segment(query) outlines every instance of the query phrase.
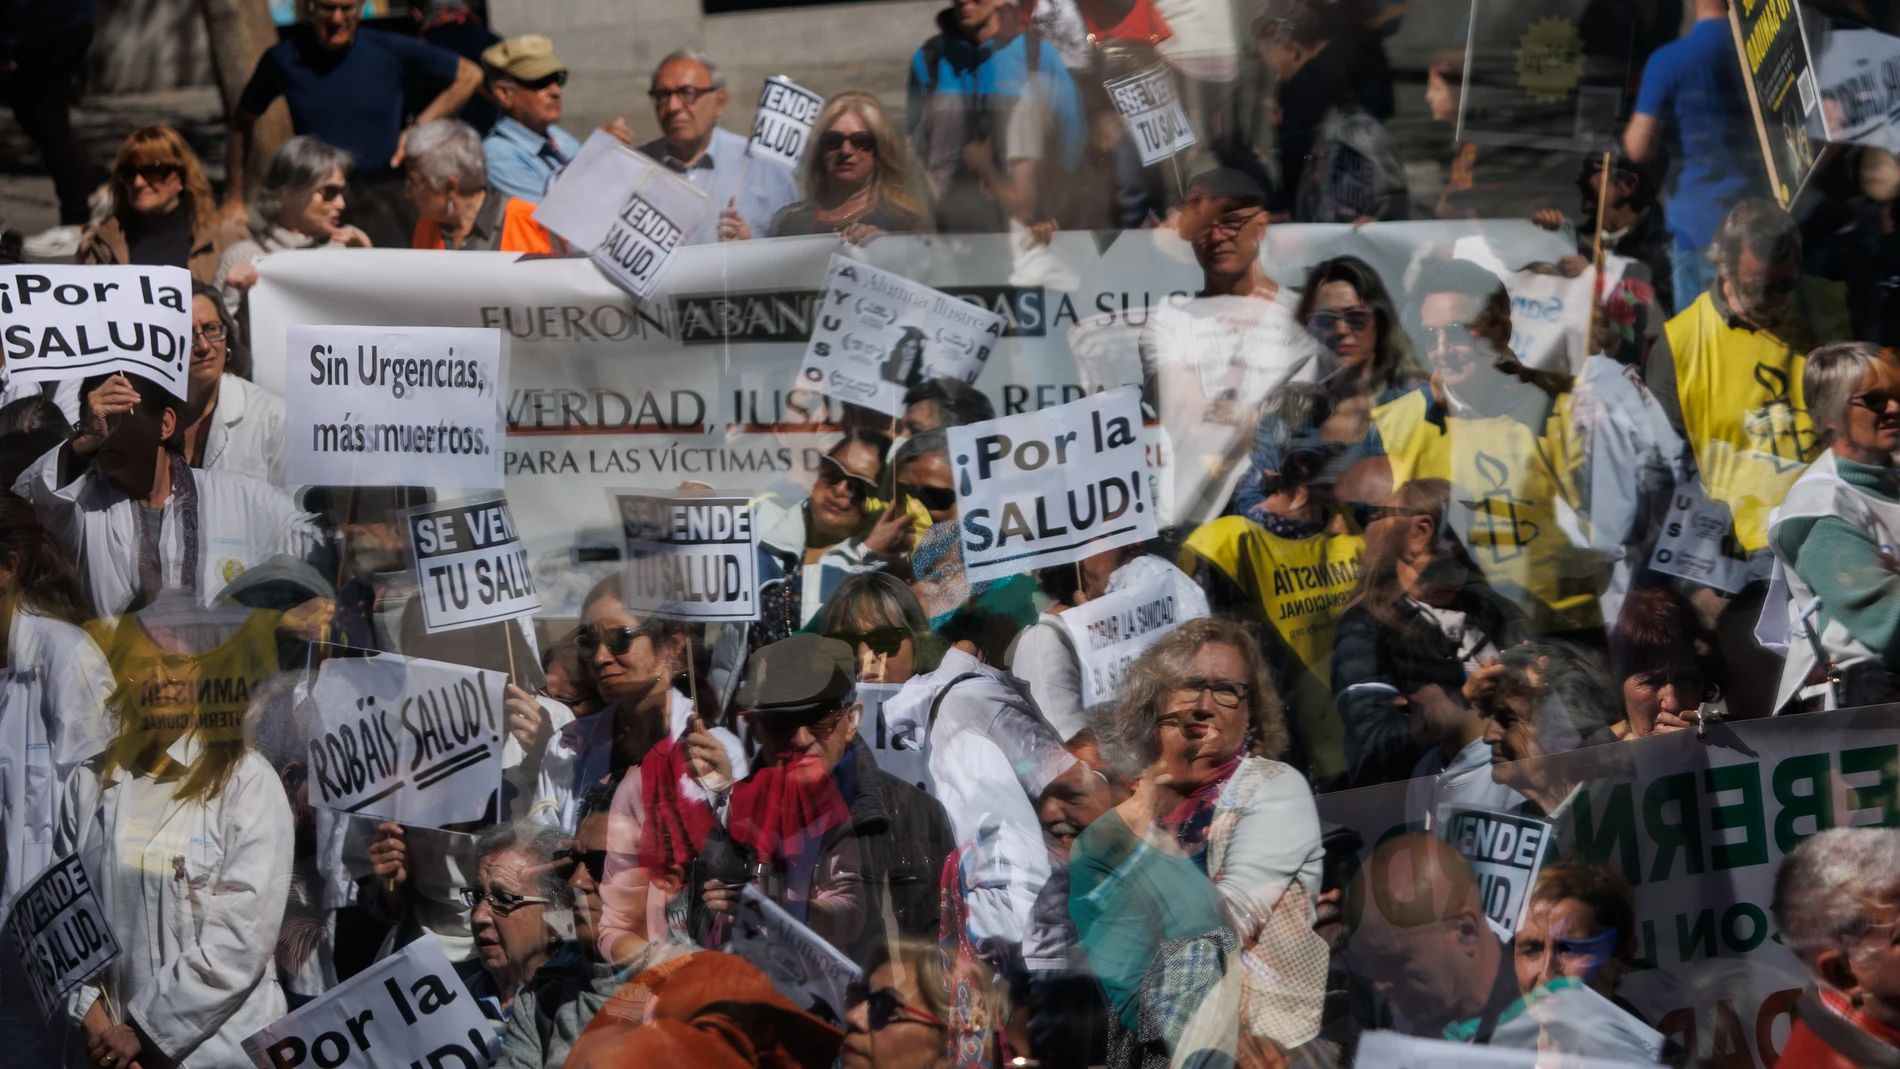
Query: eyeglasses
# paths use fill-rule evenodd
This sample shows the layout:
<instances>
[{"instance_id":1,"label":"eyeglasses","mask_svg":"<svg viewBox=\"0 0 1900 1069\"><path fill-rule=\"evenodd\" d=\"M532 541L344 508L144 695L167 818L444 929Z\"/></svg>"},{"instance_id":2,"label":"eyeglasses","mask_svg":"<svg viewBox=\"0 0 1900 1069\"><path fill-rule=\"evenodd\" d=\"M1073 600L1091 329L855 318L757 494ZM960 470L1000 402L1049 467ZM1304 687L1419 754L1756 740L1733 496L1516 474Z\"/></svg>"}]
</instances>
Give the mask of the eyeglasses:
<instances>
[{"instance_id":1,"label":"eyeglasses","mask_svg":"<svg viewBox=\"0 0 1900 1069\"><path fill-rule=\"evenodd\" d=\"M571 844L568 848L554 854L552 859L556 863L572 863L585 868L596 883L603 881L607 854L606 850L583 851Z\"/></svg>"},{"instance_id":2,"label":"eyeglasses","mask_svg":"<svg viewBox=\"0 0 1900 1069\"><path fill-rule=\"evenodd\" d=\"M901 994L895 988L884 988L868 993L861 982L850 985L846 993L846 1005L853 1008L860 1004L866 1005L871 1031L881 1031L895 1021L904 1020L946 1030L948 1025L933 1014L906 1004Z\"/></svg>"},{"instance_id":3,"label":"eyeglasses","mask_svg":"<svg viewBox=\"0 0 1900 1069\"><path fill-rule=\"evenodd\" d=\"M1730 283L1742 298L1749 301L1757 301L1770 297L1787 296L1794 292L1798 284L1798 277L1791 275L1785 278L1772 282L1745 283L1731 279Z\"/></svg>"},{"instance_id":4,"label":"eyeglasses","mask_svg":"<svg viewBox=\"0 0 1900 1069\"><path fill-rule=\"evenodd\" d=\"M664 107L669 98L677 98L683 106L692 107L703 97L717 91L712 87L682 86L674 89L654 88L648 94L656 108Z\"/></svg>"},{"instance_id":5,"label":"eyeglasses","mask_svg":"<svg viewBox=\"0 0 1900 1069\"><path fill-rule=\"evenodd\" d=\"M1236 708L1250 696L1250 687L1246 684L1231 680L1196 677L1186 677L1172 687L1172 701L1177 704L1185 704L1198 701L1202 691L1211 694L1216 704L1225 708Z\"/></svg>"},{"instance_id":6,"label":"eyeglasses","mask_svg":"<svg viewBox=\"0 0 1900 1069\"><path fill-rule=\"evenodd\" d=\"M874 135L869 132L855 132L847 134L828 130L818 139L818 146L821 152L827 153L840 150L847 144L860 153L876 153L876 141Z\"/></svg>"},{"instance_id":7,"label":"eyeglasses","mask_svg":"<svg viewBox=\"0 0 1900 1069\"><path fill-rule=\"evenodd\" d=\"M169 163L151 163L135 165L129 163L120 167L117 172L119 180L128 186L137 178L141 178L149 185L155 186L180 173L182 169L180 165Z\"/></svg>"},{"instance_id":8,"label":"eyeglasses","mask_svg":"<svg viewBox=\"0 0 1900 1069\"><path fill-rule=\"evenodd\" d=\"M1236 235L1255 219L1264 214L1264 208L1250 211L1231 213L1222 216L1209 224L1210 234Z\"/></svg>"},{"instance_id":9,"label":"eyeglasses","mask_svg":"<svg viewBox=\"0 0 1900 1069\"><path fill-rule=\"evenodd\" d=\"M528 80L509 78L511 82L522 90L530 92L538 92L552 85L564 86L568 78L568 72L564 70L558 70L538 79Z\"/></svg>"},{"instance_id":10,"label":"eyeglasses","mask_svg":"<svg viewBox=\"0 0 1900 1069\"><path fill-rule=\"evenodd\" d=\"M466 907L473 910L485 899L496 914L504 916L528 905L547 904L552 900L544 897L518 895L498 890L484 892L478 888L463 887L460 892L460 896Z\"/></svg>"},{"instance_id":11,"label":"eyeglasses","mask_svg":"<svg viewBox=\"0 0 1900 1069\"><path fill-rule=\"evenodd\" d=\"M593 659L604 644L611 656L624 656L637 638L651 635L651 629L644 627L619 626L598 630L587 630L579 632L575 637L576 645L584 658Z\"/></svg>"},{"instance_id":12,"label":"eyeglasses","mask_svg":"<svg viewBox=\"0 0 1900 1069\"><path fill-rule=\"evenodd\" d=\"M956 495L954 488L946 487L929 487L899 482L897 489L900 495L918 500L928 511L937 512L947 511L955 507Z\"/></svg>"},{"instance_id":13,"label":"eyeglasses","mask_svg":"<svg viewBox=\"0 0 1900 1069\"><path fill-rule=\"evenodd\" d=\"M339 184L330 184L317 187L313 192L315 196L326 203L334 201L344 196L346 186Z\"/></svg>"},{"instance_id":14,"label":"eyeglasses","mask_svg":"<svg viewBox=\"0 0 1900 1069\"><path fill-rule=\"evenodd\" d=\"M863 632L839 631L830 636L851 646L854 650L861 646L869 648L873 653L884 656L894 656L901 650L903 643L910 638L909 630L899 627L883 627Z\"/></svg>"},{"instance_id":15,"label":"eyeglasses","mask_svg":"<svg viewBox=\"0 0 1900 1069\"><path fill-rule=\"evenodd\" d=\"M1869 410L1877 414L1884 414L1893 406L1900 403L1900 395L1881 390L1874 390L1850 396L1849 403Z\"/></svg>"},{"instance_id":16,"label":"eyeglasses","mask_svg":"<svg viewBox=\"0 0 1900 1069\"><path fill-rule=\"evenodd\" d=\"M221 323L215 323L206 325L200 328L194 328L192 335L194 341L201 339L208 343L215 344L224 340L225 336L225 329Z\"/></svg>"},{"instance_id":17,"label":"eyeglasses","mask_svg":"<svg viewBox=\"0 0 1900 1069\"><path fill-rule=\"evenodd\" d=\"M1339 310L1323 310L1313 313L1308 322L1308 330L1317 335L1326 335L1336 330L1342 322L1351 330L1358 331L1370 328L1375 323L1375 314L1369 306L1355 306Z\"/></svg>"},{"instance_id":18,"label":"eyeglasses","mask_svg":"<svg viewBox=\"0 0 1900 1069\"><path fill-rule=\"evenodd\" d=\"M1469 350L1475 346L1477 337L1468 324L1456 323L1440 327L1434 326L1422 326L1421 330L1427 351L1436 351L1441 345L1448 350Z\"/></svg>"},{"instance_id":19,"label":"eyeglasses","mask_svg":"<svg viewBox=\"0 0 1900 1069\"><path fill-rule=\"evenodd\" d=\"M861 503L874 487L873 481L866 477L851 471L833 456L822 456L818 479L821 484L830 485L844 484L851 493L854 503Z\"/></svg>"}]
</instances>

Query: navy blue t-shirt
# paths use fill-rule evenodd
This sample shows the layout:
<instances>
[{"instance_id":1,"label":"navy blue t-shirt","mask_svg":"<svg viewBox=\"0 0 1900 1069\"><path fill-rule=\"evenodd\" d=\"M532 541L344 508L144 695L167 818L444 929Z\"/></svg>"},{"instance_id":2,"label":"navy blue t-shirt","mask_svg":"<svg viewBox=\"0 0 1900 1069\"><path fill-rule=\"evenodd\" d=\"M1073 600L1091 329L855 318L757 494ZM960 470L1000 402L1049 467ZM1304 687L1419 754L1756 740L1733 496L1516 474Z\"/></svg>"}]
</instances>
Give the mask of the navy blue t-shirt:
<instances>
[{"instance_id":1,"label":"navy blue t-shirt","mask_svg":"<svg viewBox=\"0 0 1900 1069\"><path fill-rule=\"evenodd\" d=\"M1719 223L1739 200L1769 195L1764 166L1728 19L1699 19L1687 35L1656 50L1646 62L1635 110L1674 130L1682 169L1666 199L1667 225L1679 244L1700 248L1709 244Z\"/></svg>"},{"instance_id":2,"label":"navy blue t-shirt","mask_svg":"<svg viewBox=\"0 0 1900 1069\"><path fill-rule=\"evenodd\" d=\"M265 53L239 98L239 109L259 115L280 95L286 98L296 133L312 135L353 154L359 175L384 172L397 147L405 119L404 76L420 76L447 82L455 78L459 57L452 52L406 37L361 27L352 46L337 54L320 49L309 27L301 24Z\"/></svg>"}]
</instances>

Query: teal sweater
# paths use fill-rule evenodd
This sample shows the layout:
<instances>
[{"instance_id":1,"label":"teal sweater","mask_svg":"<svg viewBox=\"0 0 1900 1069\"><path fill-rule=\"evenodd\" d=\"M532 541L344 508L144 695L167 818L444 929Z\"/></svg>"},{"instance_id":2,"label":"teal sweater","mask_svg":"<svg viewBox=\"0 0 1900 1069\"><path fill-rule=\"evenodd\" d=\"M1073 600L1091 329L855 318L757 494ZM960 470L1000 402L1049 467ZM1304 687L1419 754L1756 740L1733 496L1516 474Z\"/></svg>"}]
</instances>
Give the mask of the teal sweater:
<instances>
[{"instance_id":1,"label":"teal sweater","mask_svg":"<svg viewBox=\"0 0 1900 1069\"><path fill-rule=\"evenodd\" d=\"M1785 518L1774 533L1774 550L1821 600L1816 629L1824 628L1828 620L1838 619L1849 633L1882 658L1888 668L1900 670L1900 578L1882 556L1875 538L1864 528L1834 516ZM1836 456L1835 463L1842 480L1871 497L1887 503L1900 502L1900 480L1892 467L1866 465Z\"/></svg>"}]
</instances>

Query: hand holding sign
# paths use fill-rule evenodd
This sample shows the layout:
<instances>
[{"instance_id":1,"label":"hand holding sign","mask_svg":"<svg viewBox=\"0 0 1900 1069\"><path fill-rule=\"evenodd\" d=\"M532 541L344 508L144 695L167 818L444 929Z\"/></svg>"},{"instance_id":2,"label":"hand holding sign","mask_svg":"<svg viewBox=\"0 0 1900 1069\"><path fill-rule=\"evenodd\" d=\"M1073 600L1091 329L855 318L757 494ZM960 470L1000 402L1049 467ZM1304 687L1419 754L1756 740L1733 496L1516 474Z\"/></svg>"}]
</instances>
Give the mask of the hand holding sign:
<instances>
[{"instance_id":1,"label":"hand holding sign","mask_svg":"<svg viewBox=\"0 0 1900 1069\"><path fill-rule=\"evenodd\" d=\"M0 277L0 336L4 336L4 360L8 373L22 383L54 382L119 371L137 374L166 388L181 401L188 398L187 365L191 349L192 326L189 304L192 280L185 268L164 266L117 266L23 265Z\"/></svg>"}]
</instances>

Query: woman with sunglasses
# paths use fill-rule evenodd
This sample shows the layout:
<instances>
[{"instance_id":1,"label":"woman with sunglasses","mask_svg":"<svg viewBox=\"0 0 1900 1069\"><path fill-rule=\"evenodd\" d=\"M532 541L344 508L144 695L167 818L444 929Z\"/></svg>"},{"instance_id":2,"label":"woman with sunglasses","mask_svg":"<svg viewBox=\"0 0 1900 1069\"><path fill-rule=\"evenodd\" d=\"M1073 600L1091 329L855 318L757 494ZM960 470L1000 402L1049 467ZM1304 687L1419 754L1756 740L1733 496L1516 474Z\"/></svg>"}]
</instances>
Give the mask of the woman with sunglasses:
<instances>
[{"instance_id":1,"label":"woman with sunglasses","mask_svg":"<svg viewBox=\"0 0 1900 1069\"><path fill-rule=\"evenodd\" d=\"M884 232L907 233L922 229L922 213L907 191L905 143L896 135L890 120L874 94L849 90L829 98L814 124L815 142L805 156L804 172L806 199L783 208L773 217L768 237L834 233L858 245ZM742 237L752 236L741 219Z\"/></svg>"},{"instance_id":2,"label":"woman with sunglasses","mask_svg":"<svg viewBox=\"0 0 1900 1069\"><path fill-rule=\"evenodd\" d=\"M211 284L224 252L237 235L219 217L216 202L199 161L181 134L168 126L155 125L136 128L120 146L109 182L110 214L102 223L86 228L76 258L78 263L113 265L136 264L188 267L196 281Z\"/></svg>"},{"instance_id":3,"label":"woman with sunglasses","mask_svg":"<svg viewBox=\"0 0 1900 1069\"><path fill-rule=\"evenodd\" d=\"M817 629L823 636L842 640L852 647L858 662L860 682L899 684L935 669L940 656L940 641L933 633L914 594L903 581L885 571L860 572L845 579L821 611Z\"/></svg>"},{"instance_id":4,"label":"woman with sunglasses","mask_svg":"<svg viewBox=\"0 0 1900 1069\"><path fill-rule=\"evenodd\" d=\"M939 945L912 939L896 939L876 947L866 965L865 980L847 992L846 1033L838 1059L839 1069L941 1069L948 1065L948 1024L951 1014L949 988L944 974L943 955Z\"/></svg>"},{"instance_id":5,"label":"woman with sunglasses","mask_svg":"<svg viewBox=\"0 0 1900 1069\"><path fill-rule=\"evenodd\" d=\"M369 248L373 243L359 228L340 223L346 205L345 190L353 164L350 154L307 134L287 140L273 155L253 199L252 219L257 221L250 236L229 246L220 260L211 284L222 292L225 309L233 316L240 316L245 292L257 282L256 263L272 252L312 248Z\"/></svg>"},{"instance_id":6,"label":"woman with sunglasses","mask_svg":"<svg viewBox=\"0 0 1900 1069\"><path fill-rule=\"evenodd\" d=\"M1900 701L1900 578L1892 564L1900 541L1900 479L1892 458L1900 444L1900 365L1893 352L1862 341L1826 345L1809 354L1802 376L1803 397L1825 449L1793 485L1770 523L1769 539L1786 586L1785 608L1771 595L1762 620L1786 629L1787 654L1775 703L1777 711L1797 698L1816 667L1824 668L1832 681L1831 708Z\"/></svg>"}]
</instances>

